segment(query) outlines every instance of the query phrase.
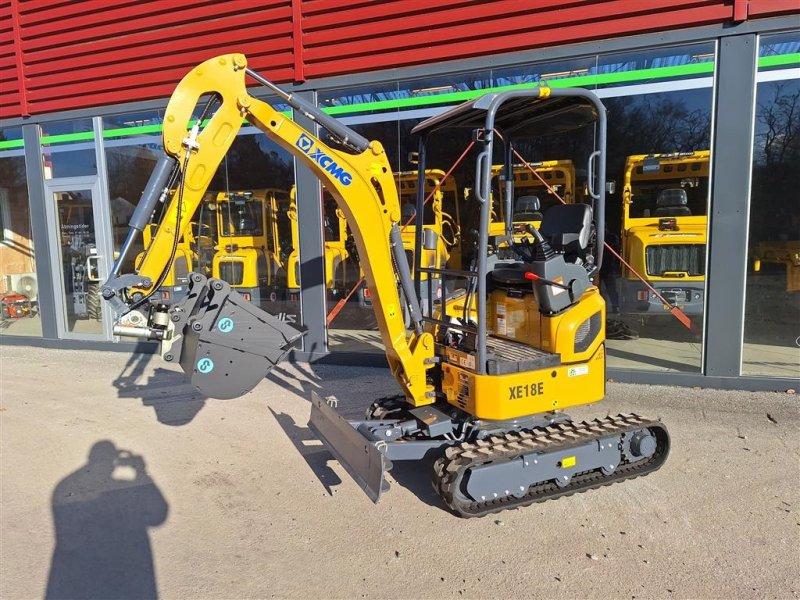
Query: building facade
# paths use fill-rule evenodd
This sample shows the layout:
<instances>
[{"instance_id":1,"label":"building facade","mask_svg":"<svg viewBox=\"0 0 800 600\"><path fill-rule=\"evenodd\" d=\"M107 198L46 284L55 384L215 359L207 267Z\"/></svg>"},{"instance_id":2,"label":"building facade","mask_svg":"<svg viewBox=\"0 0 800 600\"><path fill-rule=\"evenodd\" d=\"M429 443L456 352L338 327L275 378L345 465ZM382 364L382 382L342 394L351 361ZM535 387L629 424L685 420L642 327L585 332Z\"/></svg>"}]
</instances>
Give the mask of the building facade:
<instances>
[{"instance_id":1,"label":"building facade","mask_svg":"<svg viewBox=\"0 0 800 600\"><path fill-rule=\"evenodd\" d=\"M624 262L608 254L601 283L609 308L608 370L614 380L749 389L796 389L800 375L800 55L800 2L793 0L542 1L358 0L47 2L36 0L0 0L0 292L3 296L2 342L63 347L132 348L112 335L110 311L99 300L99 290L126 235L128 222L161 149L161 125L167 99L181 77L196 64L222 53L243 52L254 70L322 107L366 137L381 141L395 166L401 199L412 190L413 125L447 108L491 90L549 85L592 88L609 110L608 177L614 188L607 203L607 239ZM256 128L245 123L184 238L167 294L180 294L181 276L191 267L248 286L253 302L309 329L297 358L382 364L383 353L344 216L313 175ZM468 177L455 173L433 198L435 207L423 222L439 231L452 259L468 251L471 210ZM541 167L553 190L578 202L585 195L586 171L579 144L548 138L533 148ZM457 163L465 140L451 140L432 152L439 178ZM636 251L641 226L657 226L663 244ZM680 194L682 204L663 222L662 191ZM661 293L686 319L677 319L632 271ZM287 111L268 91L255 85L250 92ZM244 235L252 247L249 260L239 251Z\"/></svg>"}]
</instances>

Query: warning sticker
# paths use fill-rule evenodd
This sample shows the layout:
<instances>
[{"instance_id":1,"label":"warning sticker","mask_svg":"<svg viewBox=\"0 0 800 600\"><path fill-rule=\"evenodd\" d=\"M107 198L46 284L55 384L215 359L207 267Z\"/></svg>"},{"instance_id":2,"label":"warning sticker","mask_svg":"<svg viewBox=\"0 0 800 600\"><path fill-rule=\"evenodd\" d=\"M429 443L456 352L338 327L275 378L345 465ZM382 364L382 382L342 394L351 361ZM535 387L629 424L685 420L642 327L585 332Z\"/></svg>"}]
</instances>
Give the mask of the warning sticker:
<instances>
[{"instance_id":1,"label":"warning sticker","mask_svg":"<svg viewBox=\"0 0 800 600\"><path fill-rule=\"evenodd\" d=\"M553 296L558 295L566 292L567 290L564 289L560 287L554 286L550 286L552 290ZM563 284L563 277L559 277L552 280L557 283L564 285Z\"/></svg>"},{"instance_id":2,"label":"warning sticker","mask_svg":"<svg viewBox=\"0 0 800 600\"><path fill-rule=\"evenodd\" d=\"M573 377L587 375L589 372L589 365L582 365L584 366L572 367L569 368L567 374L568 377Z\"/></svg>"},{"instance_id":3,"label":"warning sticker","mask_svg":"<svg viewBox=\"0 0 800 600\"><path fill-rule=\"evenodd\" d=\"M496 306L496 333L503 336L507 335L506 310L506 305L503 303L498 303Z\"/></svg>"}]
</instances>

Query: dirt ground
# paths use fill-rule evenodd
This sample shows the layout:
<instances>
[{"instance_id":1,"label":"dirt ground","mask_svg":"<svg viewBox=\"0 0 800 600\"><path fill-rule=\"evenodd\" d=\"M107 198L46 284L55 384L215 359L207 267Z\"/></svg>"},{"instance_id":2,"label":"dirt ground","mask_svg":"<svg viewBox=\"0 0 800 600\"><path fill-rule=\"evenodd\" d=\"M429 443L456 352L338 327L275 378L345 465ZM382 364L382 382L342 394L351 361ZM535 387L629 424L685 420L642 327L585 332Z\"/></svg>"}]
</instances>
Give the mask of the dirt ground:
<instances>
[{"instance_id":1,"label":"dirt ground","mask_svg":"<svg viewBox=\"0 0 800 600\"><path fill-rule=\"evenodd\" d=\"M234 400L206 400L193 393L181 374L155 357L84 351L60 351L3 346L0 357L0 597L347 598L796 598L800 593L800 414L797 395L609 384L605 402L573 411L577 419L629 411L662 418L671 431L673 450L664 468L650 476L579 495L481 519L463 520L448 513L430 487L429 465L395 463L390 492L375 506L308 432L309 394L338 395L342 412L355 417L374 398L398 390L386 370L348 367L283 366L245 397Z\"/></svg>"}]
</instances>

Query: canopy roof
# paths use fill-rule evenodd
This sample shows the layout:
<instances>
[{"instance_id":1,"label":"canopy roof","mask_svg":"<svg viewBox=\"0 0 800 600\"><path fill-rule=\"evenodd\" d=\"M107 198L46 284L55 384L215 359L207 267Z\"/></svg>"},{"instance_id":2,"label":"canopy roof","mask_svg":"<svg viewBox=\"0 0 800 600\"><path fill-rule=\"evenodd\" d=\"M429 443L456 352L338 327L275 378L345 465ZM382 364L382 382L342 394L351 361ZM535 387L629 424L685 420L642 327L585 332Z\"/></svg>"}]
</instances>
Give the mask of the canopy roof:
<instances>
[{"instance_id":1,"label":"canopy roof","mask_svg":"<svg viewBox=\"0 0 800 600\"><path fill-rule=\"evenodd\" d=\"M489 93L457 106L424 121L413 128L412 133L425 135L445 128L485 129L487 115L492 109L496 110L494 125L496 129L510 136L527 135L547 135L565 132L583 127L597 120L599 102L592 92L579 88L551 89L538 87L531 89Z\"/></svg>"}]
</instances>

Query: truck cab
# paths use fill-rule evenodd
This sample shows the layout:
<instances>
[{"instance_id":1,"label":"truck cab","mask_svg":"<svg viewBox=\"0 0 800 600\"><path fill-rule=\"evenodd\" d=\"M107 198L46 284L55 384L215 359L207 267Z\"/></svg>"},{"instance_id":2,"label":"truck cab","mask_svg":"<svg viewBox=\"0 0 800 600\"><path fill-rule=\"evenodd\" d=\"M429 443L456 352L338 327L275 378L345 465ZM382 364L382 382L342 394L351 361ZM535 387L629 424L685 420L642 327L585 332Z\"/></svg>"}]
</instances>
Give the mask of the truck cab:
<instances>
[{"instance_id":1,"label":"truck cab","mask_svg":"<svg viewBox=\"0 0 800 600\"><path fill-rule=\"evenodd\" d=\"M215 202L209 207L216 212L217 230L217 247L212 266L213 277L223 280L247 299L256 304L272 298L271 294L287 289L286 263L294 248L291 248L291 226L288 222L281 226L281 211L288 220L288 210L282 211L279 207L287 208L291 205L289 192L275 189L223 192L218 194Z\"/></svg>"},{"instance_id":2,"label":"truck cab","mask_svg":"<svg viewBox=\"0 0 800 600\"><path fill-rule=\"evenodd\" d=\"M707 233L707 213L709 186L709 150L693 152L628 156L626 163L623 192L621 249L624 260L654 287L665 299L688 315L699 315L703 313ZM626 314L653 315L670 315L669 309L623 264L621 287L621 311Z\"/></svg>"}]
</instances>

